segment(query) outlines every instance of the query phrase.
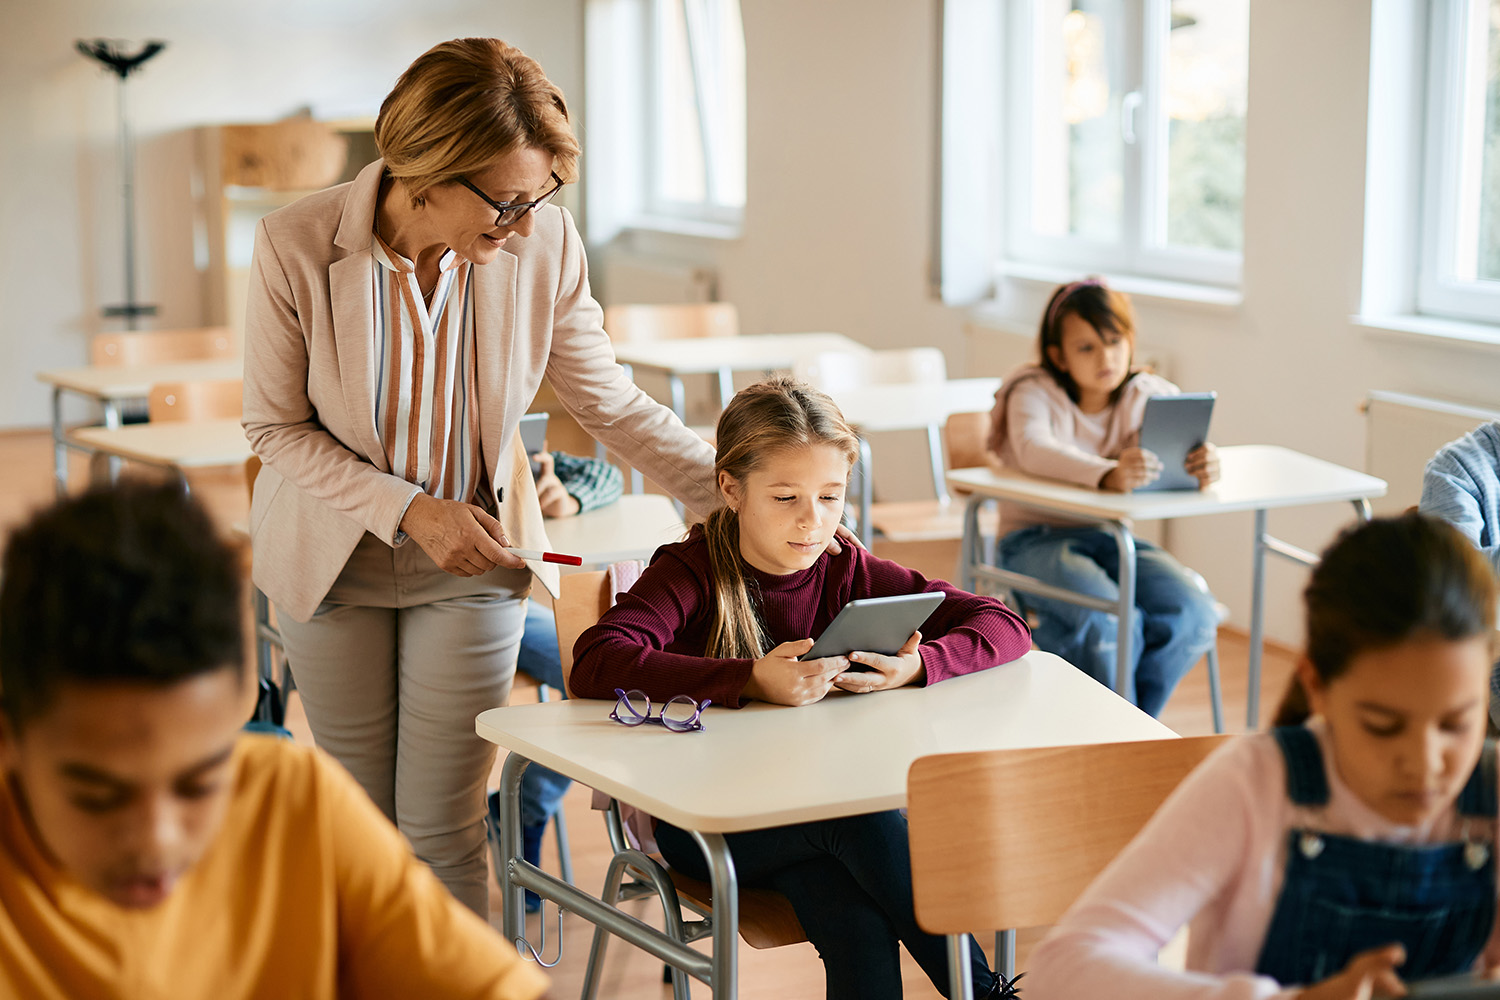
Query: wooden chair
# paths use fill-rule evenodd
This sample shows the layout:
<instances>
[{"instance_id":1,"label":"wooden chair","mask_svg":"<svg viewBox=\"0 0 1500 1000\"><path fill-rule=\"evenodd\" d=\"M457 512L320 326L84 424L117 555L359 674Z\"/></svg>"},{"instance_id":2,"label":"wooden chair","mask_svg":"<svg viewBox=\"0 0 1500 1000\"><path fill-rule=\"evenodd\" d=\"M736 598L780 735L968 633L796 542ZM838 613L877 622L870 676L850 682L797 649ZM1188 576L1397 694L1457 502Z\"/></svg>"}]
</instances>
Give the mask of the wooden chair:
<instances>
[{"instance_id":1,"label":"wooden chair","mask_svg":"<svg viewBox=\"0 0 1500 1000\"><path fill-rule=\"evenodd\" d=\"M233 332L227 327L208 327L204 328L156 331L106 333L95 335L91 341L91 365L140 365L200 360L229 359L238 355L238 347Z\"/></svg>"},{"instance_id":2,"label":"wooden chair","mask_svg":"<svg viewBox=\"0 0 1500 1000\"><path fill-rule=\"evenodd\" d=\"M153 386L148 399L148 414L151 422L207 420L237 417L241 416L243 387L241 379L205 380L163 383Z\"/></svg>"},{"instance_id":3,"label":"wooden chair","mask_svg":"<svg viewBox=\"0 0 1500 1000\"><path fill-rule=\"evenodd\" d=\"M960 492L945 499L877 502L871 505L871 524L880 535L894 542L909 542L955 540L962 536L964 508L968 497ZM947 469L985 466L987 460L985 444L989 429L990 416L987 411L951 414L944 425L943 441ZM981 530L987 538L993 538L999 527L997 511L993 505L987 505L982 513Z\"/></svg>"},{"instance_id":4,"label":"wooden chair","mask_svg":"<svg viewBox=\"0 0 1500 1000\"><path fill-rule=\"evenodd\" d=\"M738 313L734 304L725 302L683 304L623 304L608 306L604 311L604 326L612 341L626 343L695 338L736 336L739 331Z\"/></svg>"},{"instance_id":5,"label":"wooden chair","mask_svg":"<svg viewBox=\"0 0 1500 1000\"><path fill-rule=\"evenodd\" d=\"M625 837L618 803L611 799L606 815L606 824L616 855L629 851L639 863L653 865L656 872L644 872L647 878L623 886L617 902L657 894L665 907L686 906L700 918L690 923L677 920L687 942L711 935L712 894L710 885L668 867L660 857L632 851ZM567 687L573 666L573 650L579 636L614 603L606 571L567 574L561 578L560 595L554 604L564 681ZM787 898L772 890L739 888L739 935L755 949L766 949L808 940ZM596 987L607 934L602 928L596 931L583 993L587 999ZM687 976L673 969L674 997L686 998ZM663 894L659 885L669 885L676 892Z\"/></svg>"},{"instance_id":6,"label":"wooden chair","mask_svg":"<svg viewBox=\"0 0 1500 1000\"><path fill-rule=\"evenodd\" d=\"M979 928L1011 931L996 963L1008 978L1014 977L1013 928L1054 925L1085 888L1131 840L1179 782L1211 752L1233 737L1212 737L939 755L917 759L908 772L908 800L915 908L918 924L931 933L948 935L953 978L950 997L969 999L967 933Z\"/></svg>"}]
</instances>

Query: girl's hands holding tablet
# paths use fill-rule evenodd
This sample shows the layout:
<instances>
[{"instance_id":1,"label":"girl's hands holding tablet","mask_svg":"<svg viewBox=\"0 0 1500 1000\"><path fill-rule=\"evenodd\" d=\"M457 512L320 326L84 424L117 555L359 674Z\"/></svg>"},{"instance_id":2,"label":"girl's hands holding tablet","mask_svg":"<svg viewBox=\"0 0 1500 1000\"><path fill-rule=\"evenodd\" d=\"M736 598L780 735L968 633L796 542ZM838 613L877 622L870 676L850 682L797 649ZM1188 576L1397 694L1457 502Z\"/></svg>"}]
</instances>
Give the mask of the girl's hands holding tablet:
<instances>
[{"instance_id":1,"label":"girl's hands holding tablet","mask_svg":"<svg viewBox=\"0 0 1500 1000\"><path fill-rule=\"evenodd\" d=\"M851 670L838 674L832 685L848 692L859 693L902 687L923 676L923 665L919 648L922 637L920 631L915 631L896 654L886 655L869 652L850 652L848 659L862 669Z\"/></svg>"},{"instance_id":2,"label":"girl's hands holding tablet","mask_svg":"<svg viewBox=\"0 0 1500 1000\"><path fill-rule=\"evenodd\" d=\"M1302 990L1297 996L1297 1000L1378 1000L1382 998L1407 996L1407 991L1394 969L1404 963L1406 956L1404 947L1398 943L1373 949L1356 955L1340 973Z\"/></svg>"},{"instance_id":3,"label":"girl's hands holding tablet","mask_svg":"<svg viewBox=\"0 0 1500 1000\"><path fill-rule=\"evenodd\" d=\"M1117 461L1117 465L1104 476L1100 482L1101 487L1108 490L1124 493L1145 485L1157 479L1161 475L1162 465L1158 457L1150 451L1135 446L1124 448Z\"/></svg>"},{"instance_id":4,"label":"girl's hands holding tablet","mask_svg":"<svg viewBox=\"0 0 1500 1000\"><path fill-rule=\"evenodd\" d=\"M804 661L797 659L812 648L814 640L809 638L781 643L753 663L751 675L743 691L743 696L772 703L793 706L812 704L822 699L832 687L836 678L849 668L849 659L840 655Z\"/></svg>"},{"instance_id":5,"label":"girl's hands holding tablet","mask_svg":"<svg viewBox=\"0 0 1500 1000\"><path fill-rule=\"evenodd\" d=\"M1199 489L1207 488L1220 478L1220 467L1217 449L1212 443L1206 442L1187 454L1185 470L1199 480Z\"/></svg>"}]
</instances>

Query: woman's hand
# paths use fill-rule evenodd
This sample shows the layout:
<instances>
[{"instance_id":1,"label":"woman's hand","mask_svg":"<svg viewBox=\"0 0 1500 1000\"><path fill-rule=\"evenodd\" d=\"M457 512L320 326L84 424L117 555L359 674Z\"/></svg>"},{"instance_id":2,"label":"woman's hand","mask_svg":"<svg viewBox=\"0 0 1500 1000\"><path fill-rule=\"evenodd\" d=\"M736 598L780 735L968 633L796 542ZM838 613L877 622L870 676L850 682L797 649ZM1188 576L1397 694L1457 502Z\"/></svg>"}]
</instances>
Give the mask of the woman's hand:
<instances>
[{"instance_id":1,"label":"woman's hand","mask_svg":"<svg viewBox=\"0 0 1500 1000\"><path fill-rule=\"evenodd\" d=\"M842 551L841 543L850 545L857 548L863 548L856 533L841 523L836 530L834 537L828 543L826 550L832 555L839 555Z\"/></svg>"},{"instance_id":2,"label":"woman's hand","mask_svg":"<svg viewBox=\"0 0 1500 1000\"><path fill-rule=\"evenodd\" d=\"M541 511L544 517L553 518L573 516L579 512L580 504L578 500L568 493L555 472L555 458L551 452L545 450L531 457L537 461L541 470L536 480L536 487Z\"/></svg>"},{"instance_id":3,"label":"woman's hand","mask_svg":"<svg viewBox=\"0 0 1500 1000\"><path fill-rule=\"evenodd\" d=\"M509 544L504 529L494 517L475 505L437 498L419 492L408 507L398 527L422 548L440 569L455 576L468 577L484 574L498 566L516 569L525 568L525 561L502 548Z\"/></svg>"},{"instance_id":4,"label":"woman's hand","mask_svg":"<svg viewBox=\"0 0 1500 1000\"><path fill-rule=\"evenodd\" d=\"M901 687L925 676L920 650L921 633L917 630L894 655L885 655L868 652L850 652L848 660L872 669L846 671L835 678L834 686L846 691L860 693Z\"/></svg>"},{"instance_id":5,"label":"woman's hand","mask_svg":"<svg viewBox=\"0 0 1500 1000\"><path fill-rule=\"evenodd\" d=\"M1407 989L1394 971L1406 958L1404 947L1398 942L1355 955L1340 973L1301 991L1297 996L1298 1000L1372 1000L1376 998L1403 997L1407 995Z\"/></svg>"},{"instance_id":6,"label":"woman's hand","mask_svg":"<svg viewBox=\"0 0 1500 1000\"><path fill-rule=\"evenodd\" d=\"M840 656L804 661L796 659L812 648L813 640L809 638L782 643L754 662L751 675L742 693L746 697L781 705L798 706L815 703L823 698L833 686L834 679L848 667L848 659Z\"/></svg>"},{"instance_id":7,"label":"woman's hand","mask_svg":"<svg viewBox=\"0 0 1500 1000\"><path fill-rule=\"evenodd\" d=\"M1117 492L1125 493L1156 480L1161 475L1162 467L1160 460L1153 452L1137 447L1128 447L1121 452L1116 467L1106 474L1100 482L1101 488Z\"/></svg>"},{"instance_id":8,"label":"woman's hand","mask_svg":"<svg viewBox=\"0 0 1500 1000\"><path fill-rule=\"evenodd\" d=\"M1217 449L1212 443L1205 442L1186 456L1184 468L1188 473L1198 479L1200 490L1217 482L1220 476L1220 467Z\"/></svg>"}]
</instances>

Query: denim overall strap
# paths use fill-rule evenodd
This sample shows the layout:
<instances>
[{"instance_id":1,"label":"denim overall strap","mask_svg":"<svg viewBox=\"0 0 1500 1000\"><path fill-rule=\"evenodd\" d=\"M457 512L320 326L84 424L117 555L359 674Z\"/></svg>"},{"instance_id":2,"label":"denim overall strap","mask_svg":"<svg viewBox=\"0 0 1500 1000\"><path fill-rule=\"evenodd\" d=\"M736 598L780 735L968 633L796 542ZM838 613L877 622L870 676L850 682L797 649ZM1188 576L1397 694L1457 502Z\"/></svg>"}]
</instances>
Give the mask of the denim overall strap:
<instances>
[{"instance_id":1,"label":"denim overall strap","mask_svg":"<svg viewBox=\"0 0 1500 1000\"><path fill-rule=\"evenodd\" d=\"M1470 971L1488 940L1496 911L1496 870L1492 845L1461 842L1422 846L1393 845L1295 827L1288 833L1285 877L1255 970L1285 986L1314 984L1340 972L1357 953L1395 941L1405 945L1408 961L1397 971L1407 981ZM1320 747L1310 731L1297 735L1278 730L1275 737L1287 764L1289 797L1300 805L1324 804L1329 796ZM1489 782L1488 803L1492 816L1495 803L1494 754L1488 750L1476 767L1479 785ZM1321 781L1309 781L1308 771L1315 762Z\"/></svg>"}]
</instances>

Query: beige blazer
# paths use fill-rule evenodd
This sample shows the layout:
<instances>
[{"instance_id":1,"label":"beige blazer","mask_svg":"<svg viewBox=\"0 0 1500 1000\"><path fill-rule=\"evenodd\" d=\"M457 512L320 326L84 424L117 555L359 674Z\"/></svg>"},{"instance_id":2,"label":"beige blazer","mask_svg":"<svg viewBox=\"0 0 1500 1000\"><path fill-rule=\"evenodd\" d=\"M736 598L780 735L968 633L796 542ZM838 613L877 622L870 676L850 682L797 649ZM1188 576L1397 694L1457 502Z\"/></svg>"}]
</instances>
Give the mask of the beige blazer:
<instances>
[{"instance_id":1,"label":"beige blazer","mask_svg":"<svg viewBox=\"0 0 1500 1000\"><path fill-rule=\"evenodd\" d=\"M376 430L373 286L370 250L383 161L375 161L349 183L315 194L267 216L257 227L246 315L243 423L251 446L264 463L254 487L249 524L253 547L253 580L284 612L300 622L312 617L365 531L394 545L400 520L418 487L391 473ZM533 235L509 240L496 261L472 271L481 452L489 470L499 517L514 545L548 548L534 485L516 437L519 417L528 409L544 376L583 428L703 516L717 504L711 447L632 383L618 364L602 324L602 311L590 294L583 245L567 210L551 205L535 213ZM557 568L533 565L534 574L554 595L557 591Z\"/></svg>"}]
</instances>

